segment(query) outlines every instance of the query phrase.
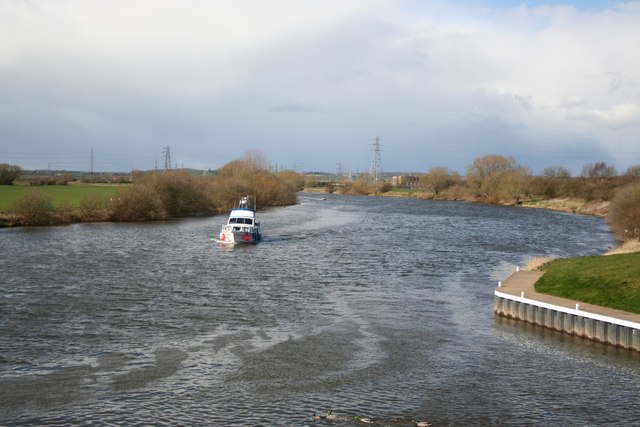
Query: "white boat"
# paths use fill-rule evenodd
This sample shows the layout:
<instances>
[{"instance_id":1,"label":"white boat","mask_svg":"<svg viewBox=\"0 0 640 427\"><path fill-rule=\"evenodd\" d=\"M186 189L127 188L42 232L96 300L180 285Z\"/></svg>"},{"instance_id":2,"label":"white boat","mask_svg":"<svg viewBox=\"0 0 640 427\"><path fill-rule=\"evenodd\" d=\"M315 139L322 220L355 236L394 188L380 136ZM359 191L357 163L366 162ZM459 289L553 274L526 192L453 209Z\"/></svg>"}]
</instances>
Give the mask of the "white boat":
<instances>
[{"instance_id":1,"label":"white boat","mask_svg":"<svg viewBox=\"0 0 640 427\"><path fill-rule=\"evenodd\" d=\"M220 241L224 243L258 243L261 239L261 235L259 229L260 223L256 221L255 202L255 197L251 206L249 196L245 196L240 199L238 206L233 208L230 213L227 223L222 228L220 235Z\"/></svg>"}]
</instances>

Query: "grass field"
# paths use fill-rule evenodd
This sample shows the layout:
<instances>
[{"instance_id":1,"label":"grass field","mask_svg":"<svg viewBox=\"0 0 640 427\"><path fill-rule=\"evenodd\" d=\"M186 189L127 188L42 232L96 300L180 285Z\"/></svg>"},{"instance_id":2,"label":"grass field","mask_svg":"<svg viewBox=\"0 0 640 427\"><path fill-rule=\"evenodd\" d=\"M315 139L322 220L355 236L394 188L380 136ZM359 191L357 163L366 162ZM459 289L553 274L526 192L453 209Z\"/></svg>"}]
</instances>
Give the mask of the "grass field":
<instances>
[{"instance_id":1,"label":"grass field","mask_svg":"<svg viewBox=\"0 0 640 427\"><path fill-rule=\"evenodd\" d=\"M71 184L63 186L58 185L52 186L32 186L22 185L0 186L0 212L8 212L12 210L16 200L29 191L40 191L50 196L53 201L55 207L65 203L76 208L84 196L90 194L94 194L106 198L112 197L118 190L129 184Z\"/></svg>"},{"instance_id":2,"label":"grass field","mask_svg":"<svg viewBox=\"0 0 640 427\"><path fill-rule=\"evenodd\" d=\"M554 260L544 265L541 269L545 273L535 286L538 292L571 299L583 302L640 314L640 252L607 256L584 257Z\"/></svg>"}]
</instances>

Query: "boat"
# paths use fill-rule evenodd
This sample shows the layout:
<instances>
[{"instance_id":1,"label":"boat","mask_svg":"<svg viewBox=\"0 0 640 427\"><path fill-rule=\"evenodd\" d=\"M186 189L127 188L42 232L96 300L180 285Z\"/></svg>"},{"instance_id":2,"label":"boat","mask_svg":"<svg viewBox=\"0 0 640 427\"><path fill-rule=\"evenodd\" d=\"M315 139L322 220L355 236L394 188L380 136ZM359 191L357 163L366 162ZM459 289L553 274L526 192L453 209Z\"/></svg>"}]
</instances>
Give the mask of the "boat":
<instances>
[{"instance_id":1,"label":"boat","mask_svg":"<svg viewBox=\"0 0 640 427\"><path fill-rule=\"evenodd\" d=\"M220 241L224 243L256 243L260 241L262 237L259 230L260 224L256 219L256 213L255 209L256 205L254 196L252 204L249 196L243 196L240 200L237 206L232 209L226 224L222 226L220 237Z\"/></svg>"}]
</instances>

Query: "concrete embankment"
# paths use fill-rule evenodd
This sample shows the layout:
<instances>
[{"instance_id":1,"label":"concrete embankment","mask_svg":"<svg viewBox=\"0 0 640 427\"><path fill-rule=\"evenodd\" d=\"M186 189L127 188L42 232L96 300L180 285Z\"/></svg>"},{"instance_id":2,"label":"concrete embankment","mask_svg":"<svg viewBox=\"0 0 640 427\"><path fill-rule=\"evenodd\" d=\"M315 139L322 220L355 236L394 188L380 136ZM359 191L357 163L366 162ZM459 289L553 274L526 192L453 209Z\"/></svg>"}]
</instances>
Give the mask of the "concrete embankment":
<instances>
[{"instance_id":1,"label":"concrete embankment","mask_svg":"<svg viewBox=\"0 0 640 427\"><path fill-rule=\"evenodd\" d=\"M519 271L511 275L505 282L500 282L494 293L495 297L494 310L497 315L524 321L537 325L596 341L629 349L640 351L640 315L538 293L535 291L534 284L544 273L537 271Z\"/></svg>"}]
</instances>

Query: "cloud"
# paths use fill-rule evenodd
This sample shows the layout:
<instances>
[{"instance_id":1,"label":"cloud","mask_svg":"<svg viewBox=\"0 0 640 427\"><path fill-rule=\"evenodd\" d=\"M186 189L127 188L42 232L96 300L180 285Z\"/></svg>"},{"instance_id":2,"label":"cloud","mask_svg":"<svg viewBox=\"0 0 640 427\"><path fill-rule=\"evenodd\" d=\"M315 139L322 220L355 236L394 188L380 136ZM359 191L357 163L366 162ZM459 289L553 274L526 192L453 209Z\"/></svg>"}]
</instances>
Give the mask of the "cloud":
<instances>
[{"instance_id":1,"label":"cloud","mask_svg":"<svg viewBox=\"0 0 640 427\"><path fill-rule=\"evenodd\" d=\"M637 104L630 104L625 104L615 105L606 110L590 109L583 106L578 106L567 109L567 116L572 119L585 121L603 127L613 129L640 125L640 106Z\"/></svg>"},{"instance_id":2,"label":"cloud","mask_svg":"<svg viewBox=\"0 0 640 427\"><path fill-rule=\"evenodd\" d=\"M270 160L281 165L304 164L312 170L333 170L338 160L347 168L366 170L371 158L371 139L379 134L383 139L383 166L392 170L425 170L430 166L468 163L485 152L523 153L535 169L545 165L606 160L619 162L618 170L640 157L637 146L640 90L640 57L634 54L640 37L640 1L600 7L595 2L532 6L519 2L471 2L364 0L213 1L197 0L33 1L0 0L0 155L13 162L24 159L9 156L18 141L23 150L32 152L30 168L50 161L52 152L88 153L91 148L114 159L108 166L149 168L169 144L178 161L194 167L218 167L252 149L264 150Z\"/></svg>"}]
</instances>

